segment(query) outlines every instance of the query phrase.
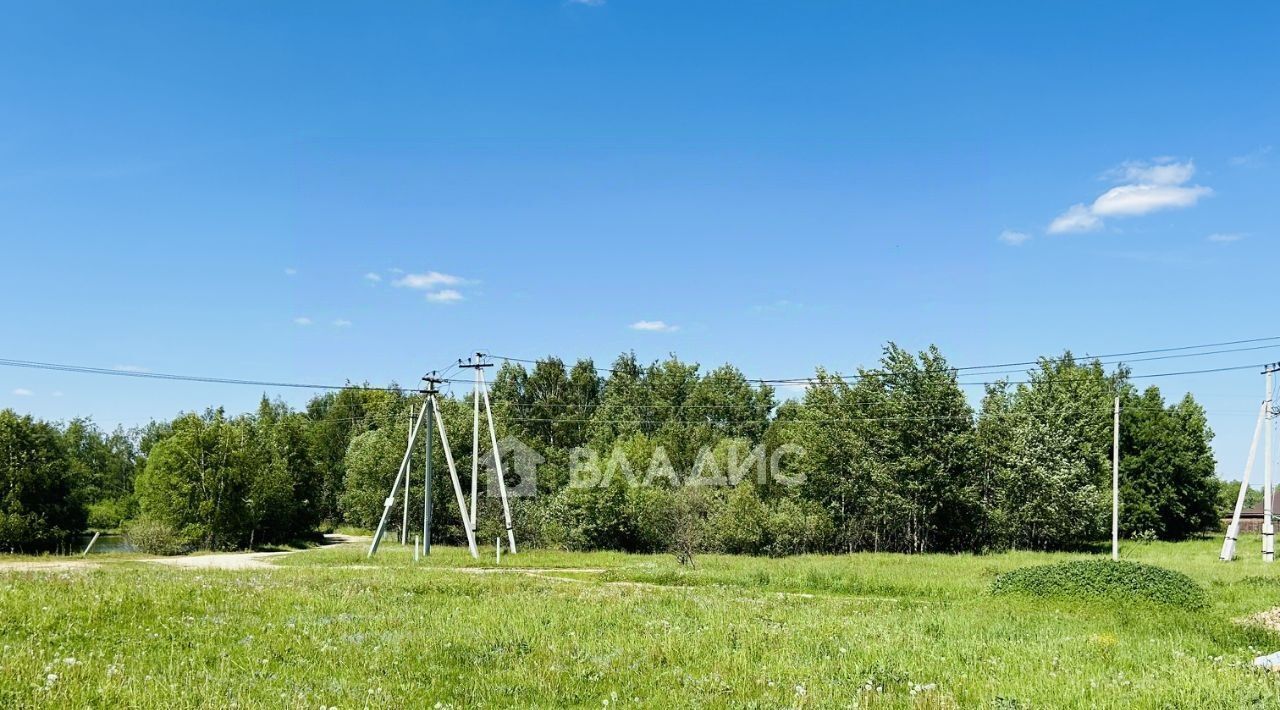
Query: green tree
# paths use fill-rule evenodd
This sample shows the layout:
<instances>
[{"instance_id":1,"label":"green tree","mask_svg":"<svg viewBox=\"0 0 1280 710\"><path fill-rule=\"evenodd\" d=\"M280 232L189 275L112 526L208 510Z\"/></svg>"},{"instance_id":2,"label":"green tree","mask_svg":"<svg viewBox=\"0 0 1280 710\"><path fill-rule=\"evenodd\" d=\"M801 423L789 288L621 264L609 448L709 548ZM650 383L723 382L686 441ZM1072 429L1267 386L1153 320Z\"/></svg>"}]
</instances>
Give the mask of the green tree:
<instances>
[{"instance_id":1,"label":"green tree","mask_svg":"<svg viewBox=\"0 0 1280 710\"><path fill-rule=\"evenodd\" d=\"M252 467L262 462L247 453L245 428L227 420L223 410L208 410L204 415L186 414L172 421L170 434L152 446L144 468L137 478L136 487L143 516L166 523L179 532L186 541L211 549L231 549L248 544L253 528L253 516L250 506L252 495Z\"/></svg>"},{"instance_id":2,"label":"green tree","mask_svg":"<svg viewBox=\"0 0 1280 710\"><path fill-rule=\"evenodd\" d=\"M982 543L983 523L981 469L977 464L974 416L952 370L935 347L916 356L890 343L877 370L860 370L854 384L819 369L798 411L789 415L787 442L798 445L804 452L800 469L787 475L803 474L802 498L820 503L831 514L842 549L884 549L916 552L978 549Z\"/></svg>"},{"instance_id":3,"label":"green tree","mask_svg":"<svg viewBox=\"0 0 1280 710\"><path fill-rule=\"evenodd\" d=\"M1122 404L1121 441L1121 530L1123 534L1153 533L1158 539L1179 540L1218 526L1219 517L1216 508L1219 484L1215 474L1216 466L1210 446L1212 436L1203 410L1189 394L1176 405L1166 407L1160 391L1151 386L1140 395L1130 395Z\"/></svg>"},{"instance_id":4,"label":"green tree","mask_svg":"<svg viewBox=\"0 0 1280 710\"><path fill-rule=\"evenodd\" d=\"M76 491L76 483L61 435L54 426L6 409L0 412L0 550L19 552L46 550L68 543L71 537L83 530L86 522L86 510Z\"/></svg>"},{"instance_id":5,"label":"green tree","mask_svg":"<svg viewBox=\"0 0 1280 710\"><path fill-rule=\"evenodd\" d=\"M1081 365L1068 353L1057 359L1042 359L1038 368L1028 373L1028 381L1012 390L1000 385L989 388L978 428L984 460L983 489L992 518L992 535L996 544L1012 548L1053 549L1075 547L1104 536L1108 517L1113 396L1124 388L1127 375L1123 370L1109 378L1098 362Z\"/></svg>"},{"instance_id":6,"label":"green tree","mask_svg":"<svg viewBox=\"0 0 1280 710\"><path fill-rule=\"evenodd\" d=\"M133 493L138 455L133 439L120 427L110 434L101 431L89 418L72 419L63 429L62 437L79 495L89 509L89 527L112 529L117 528L137 510Z\"/></svg>"}]
</instances>

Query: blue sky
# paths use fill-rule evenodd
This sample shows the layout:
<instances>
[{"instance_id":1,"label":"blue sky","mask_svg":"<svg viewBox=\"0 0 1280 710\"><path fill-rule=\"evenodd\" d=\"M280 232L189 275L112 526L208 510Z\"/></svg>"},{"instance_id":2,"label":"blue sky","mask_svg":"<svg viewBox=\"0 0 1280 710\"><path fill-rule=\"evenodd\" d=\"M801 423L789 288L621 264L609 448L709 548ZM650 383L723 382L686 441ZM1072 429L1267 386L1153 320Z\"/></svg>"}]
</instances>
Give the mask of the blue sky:
<instances>
[{"instance_id":1,"label":"blue sky","mask_svg":"<svg viewBox=\"0 0 1280 710\"><path fill-rule=\"evenodd\" d=\"M270 380L404 382L477 349L518 356L680 356L709 366L731 361L752 376L779 377L872 364L887 339L918 349L936 342L957 366L1021 360L1066 349L1096 353L1280 335L1271 319L1280 141L1278 8L1266 3L1224 11L1205 3L803 3L523 0L379 5L286 2L9 4L0 30L0 296L6 305L0 357ZM212 404L251 409L262 390L0 368L0 404L53 419L88 414L106 425L139 423ZM1262 384L1252 371L1160 379L1168 396L1191 390L1210 410L1224 474L1238 477ZM1280 360L1278 349L1133 366L1142 373ZM278 392L298 404L307 393Z\"/></svg>"}]
</instances>

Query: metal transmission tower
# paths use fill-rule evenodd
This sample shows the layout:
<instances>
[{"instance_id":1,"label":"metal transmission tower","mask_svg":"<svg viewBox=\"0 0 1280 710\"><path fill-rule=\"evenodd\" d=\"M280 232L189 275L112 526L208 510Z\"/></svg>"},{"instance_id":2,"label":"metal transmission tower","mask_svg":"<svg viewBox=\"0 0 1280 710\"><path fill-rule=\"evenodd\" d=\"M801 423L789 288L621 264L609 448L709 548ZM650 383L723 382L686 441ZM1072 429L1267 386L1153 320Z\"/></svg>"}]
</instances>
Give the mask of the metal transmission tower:
<instances>
[{"instance_id":1,"label":"metal transmission tower","mask_svg":"<svg viewBox=\"0 0 1280 710\"><path fill-rule=\"evenodd\" d=\"M434 419L449 470L456 499L471 554L475 559L479 557L474 530L467 512L466 503L448 440L444 422L437 405L437 386L444 381L433 374L422 378L425 385L421 391L426 401L410 430L409 441L391 490L384 503L384 509L368 553L370 557L375 554L383 536L402 481L407 483L411 453L421 431L424 420ZM424 496L424 550L429 549L431 457L431 424L428 420L425 434L426 450L426 481Z\"/></svg>"},{"instance_id":2,"label":"metal transmission tower","mask_svg":"<svg viewBox=\"0 0 1280 710\"><path fill-rule=\"evenodd\" d=\"M1272 562L1274 558L1273 477L1272 433L1276 411L1274 403L1273 374L1280 372L1280 363L1265 365L1263 372L1265 376L1265 395L1260 407L1250 448L1231 522L1226 533L1220 557L1221 561L1230 561L1234 558L1236 543L1239 537L1241 516L1252 470L1255 462L1260 437L1264 443L1264 463L1262 541L1264 562Z\"/></svg>"},{"instance_id":3,"label":"metal transmission tower","mask_svg":"<svg viewBox=\"0 0 1280 710\"><path fill-rule=\"evenodd\" d=\"M476 525L479 466L480 406L483 401L489 432L507 536L510 552L516 553L516 545L499 446L487 386L484 375L484 369L492 367L494 363L488 362L484 353L477 353L474 357L458 362L458 367L473 369L475 373L475 382L473 392L473 444L470 513L470 523L473 530Z\"/></svg>"}]
</instances>

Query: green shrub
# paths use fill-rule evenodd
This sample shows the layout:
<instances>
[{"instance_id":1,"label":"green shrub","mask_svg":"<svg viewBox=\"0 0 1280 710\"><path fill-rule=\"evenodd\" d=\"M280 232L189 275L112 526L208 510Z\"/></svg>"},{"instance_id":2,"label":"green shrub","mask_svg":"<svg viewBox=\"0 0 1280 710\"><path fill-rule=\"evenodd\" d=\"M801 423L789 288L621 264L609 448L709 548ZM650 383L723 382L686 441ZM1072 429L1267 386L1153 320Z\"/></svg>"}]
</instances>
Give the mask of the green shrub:
<instances>
[{"instance_id":1,"label":"green shrub","mask_svg":"<svg viewBox=\"0 0 1280 710\"><path fill-rule=\"evenodd\" d=\"M1206 603L1206 593L1198 584L1184 574L1156 566L1123 561L1087 560L1021 568L1002 574L995 579L991 589L993 594L1017 594L1037 597L1100 600L1144 601L1191 609L1202 608Z\"/></svg>"},{"instance_id":2,"label":"green shrub","mask_svg":"<svg viewBox=\"0 0 1280 710\"><path fill-rule=\"evenodd\" d=\"M829 514L819 505L810 501L799 502L789 499L782 499L769 512L768 527L770 542L765 551L770 555L777 557L823 551L829 547L834 534L834 525Z\"/></svg>"},{"instance_id":3,"label":"green shrub","mask_svg":"<svg viewBox=\"0 0 1280 710\"><path fill-rule=\"evenodd\" d=\"M135 512L136 504L130 496L116 498L107 498L88 505L88 528L102 530L112 530L120 528L124 522Z\"/></svg>"},{"instance_id":4,"label":"green shrub","mask_svg":"<svg viewBox=\"0 0 1280 710\"><path fill-rule=\"evenodd\" d=\"M141 552L157 555L175 555L181 553L190 546L171 524L158 520L144 517L130 521L124 525L124 533L130 545Z\"/></svg>"}]
</instances>

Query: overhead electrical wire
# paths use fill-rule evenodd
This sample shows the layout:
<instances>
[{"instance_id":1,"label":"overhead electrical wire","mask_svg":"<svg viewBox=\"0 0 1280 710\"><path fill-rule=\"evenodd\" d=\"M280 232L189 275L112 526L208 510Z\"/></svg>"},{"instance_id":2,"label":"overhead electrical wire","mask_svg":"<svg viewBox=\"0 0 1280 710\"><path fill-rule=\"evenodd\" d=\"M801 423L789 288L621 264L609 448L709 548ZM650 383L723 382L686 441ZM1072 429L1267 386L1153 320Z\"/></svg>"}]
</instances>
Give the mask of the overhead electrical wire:
<instances>
[{"instance_id":1,"label":"overhead electrical wire","mask_svg":"<svg viewBox=\"0 0 1280 710\"><path fill-rule=\"evenodd\" d=\"M1096 355L1085 354L1075 359L1079 362L1090 364L1097 359L1103 365L1162 360L1261 350L1280 346L1280 336L1265 337L1180 346L1146 349ZM1003 368L1040 365L1044 361L1060 361L1062 357L1051 357L1042 359L984 365L961 366L948 368L957 373L967 372L971 375L1007 374L997 370ZM802 384L814 381L816 377L811 375L804 377L776 378L746 378L751 382L766 384ZM537 364L547 360L542 360L487 353L488 357L527 364ZM828 374L833 379L859 379L864 375L884 375L893 374L880 370L865 370L863 374L845 375ZM1117 358L1138 355L1151 355L1159 353L1178 353L1182 354L1124 360L1102 361L1109 358ZM1255 347L1233 348L1201 352L1186 352L1193 350L1202 350L1206 348L1220 348L1233 345L1255 345ZM592 369L601 372L615 373L617 369L593 365ZM970 382L960 384L995 384L987 382ZM1026 370L1012 370L1008 373L1022 372ZM1267 345L1256 345L1257 343L1270 343Z\"/></svg>"},{"instance_id":2,"label":"overhead electrical wire","mask_svg":"<svg viewBox=\"0 0 1280 710\"><path fill-rule=\"evenodd\" d=\"M319 390L361 389L375 391L408 391L410 387L384 387L368 385L310 383L141 371L5 358L0 358L0 366L97 375L202 383ZM1206 348L1280 341L1280 335L1270 337L1131 351L1081 358L1086 362L1107 358L1162 353L1182 353L1129 361L1134 362L1213 355L1280 347L1280 344L1199 352L1185 352ZM1260 367L1260 363L1246 365L1129 375L1129 379L1143 379L1244 370ZM1003 374L998 372L976 372L996 368L1041 364L1042 360L949 368L953 373L968 372L972 375ZM801 378L745 378L750 382L765 384L812 384L818 380L816 376ZM473 379L447 377L459 365L455 362L442 369L437 377L444 384L471 384ZM1031 381L996 380L957 382L961 386L1030 384ZM486 353L487 357L515 362L534 364L544 361ZM847 380L874 374L893 374L880 371L868 370L858 375L829 375L832 380ZM595 371L614 373L617 369L591 366ZM1116 362L1098 364L1120 364Z\"/></svg>"}]
</instances>

